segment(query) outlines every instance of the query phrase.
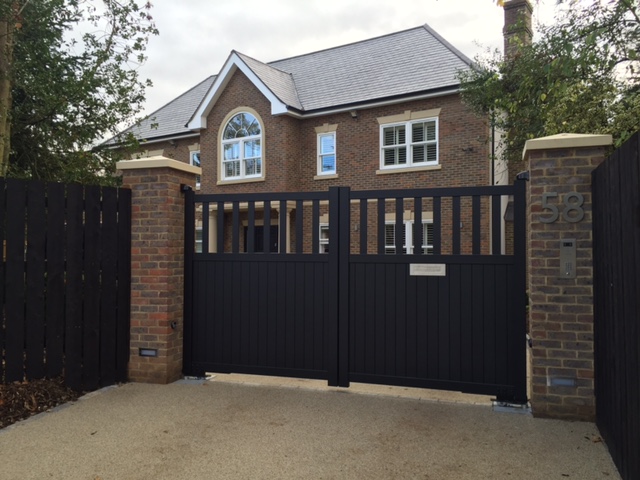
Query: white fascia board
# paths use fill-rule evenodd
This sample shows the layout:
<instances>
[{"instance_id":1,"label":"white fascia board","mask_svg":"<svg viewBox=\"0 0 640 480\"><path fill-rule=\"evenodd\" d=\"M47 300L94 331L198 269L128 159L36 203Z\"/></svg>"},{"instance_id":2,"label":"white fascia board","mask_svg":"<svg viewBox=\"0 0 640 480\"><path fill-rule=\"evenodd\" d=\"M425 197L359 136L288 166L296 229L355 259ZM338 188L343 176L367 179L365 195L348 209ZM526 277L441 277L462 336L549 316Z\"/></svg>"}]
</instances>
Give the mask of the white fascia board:
<instances>
[{"instance_id":1,"label":"white fascia board","mask_svg":"<svg viewBox=\"0 0 640 480\"><path fill-rule=\"evenodd\" d=\"M206 128L207 117L234 73L238 69L244 73L245 75L271 103L271 113L274 115L280 115L288 112L287 105L280 101L271 91L242 60L234 51L232 53L196 112L188 124L188 129L197 130Z\"/></svg>"}]
</instances>

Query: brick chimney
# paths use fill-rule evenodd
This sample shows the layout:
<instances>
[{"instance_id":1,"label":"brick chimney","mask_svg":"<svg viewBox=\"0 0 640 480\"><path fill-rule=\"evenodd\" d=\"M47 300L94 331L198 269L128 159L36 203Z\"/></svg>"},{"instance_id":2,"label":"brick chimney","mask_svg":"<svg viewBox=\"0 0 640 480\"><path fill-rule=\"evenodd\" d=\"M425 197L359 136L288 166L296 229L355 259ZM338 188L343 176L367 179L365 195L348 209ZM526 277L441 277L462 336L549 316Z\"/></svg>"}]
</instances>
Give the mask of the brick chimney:
<instances>
[{"instance_id":1,"label":"brick chimney","mask_svg":"<svg viewBox=\"0 0 640 480\"><path fill-rule=\"evenodd\" d=\"M531 44L532 40L532 13L533 9L529 0L509 0L504 3L504 26L503 30L504 44L504 51L505 57L510 57L514 55L518 44L517 40L526 45Z\"/></svg>"}]
</instances>

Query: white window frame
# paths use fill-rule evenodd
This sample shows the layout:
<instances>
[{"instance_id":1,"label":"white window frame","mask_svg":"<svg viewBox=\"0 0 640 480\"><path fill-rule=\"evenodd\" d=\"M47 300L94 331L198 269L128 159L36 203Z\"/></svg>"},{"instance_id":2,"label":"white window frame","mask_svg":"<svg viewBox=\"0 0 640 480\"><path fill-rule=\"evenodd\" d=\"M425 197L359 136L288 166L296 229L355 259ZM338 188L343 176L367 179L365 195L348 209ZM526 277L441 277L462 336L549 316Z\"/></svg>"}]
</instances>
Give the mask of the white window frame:
<instances>
[{"instance_id":1,"label":"white window frame","mask_svg":"<svg viewBox=\"0 0 640 480\"><path fill-rule=\"evenodd\" d=\"M252 112L246 111L238 111L231 115L224 124L221 131L221 177L223 181L230 181L248 179L263 178L264 174L264 170L263 127L260 118ZM232 119L241 114L250 115L255 119L260 128L260 134L229 139L224 139L224 133ZM244 157L244 144L258 140L260 148L260 156L256 157ZM225 146L238 144L239 157L229 160L225 159ZM260 173L246 174L246 161L253 160L259 163ZM239 175L227 176L226 164L239 162L240 167L240 171Z\"/></svg>"},{"instance_id":2,"label":"white window frame","mask_svg":"<svg viewBox=\"0 0 640 480\"><path fill-rule=\"evenodd\" d=\"M424 118L401 122L397 122L380 125L380 170L386 170L439 165L439 117ZM424 140L420 142L413 142L413 126L416 124L432 122L435 124L435 140ZM405 142L392 145L384 145L384 129L403 126L405 130ZM435 156L435 160L418 162L414 162L414 153L415 147L422 146L428 146L435 145L436 152ZM385 165L385 151L390 150L397 150L401 148L406 148L406 162L402 164Z\"/></svg>"},{"instance_id":3,"label":"white window frame","mask_svg":"<svg viewBox=\"0 0 640 480\"><path fill-rule=\"evenodd\" d=\"M331 132L325 132L317 134L317 176L326 175L335 175L337 172L337 156L336 133L335 131ZM324 152L322 149L322 141L323 137L328 137L332 138L333 152ZM324 158L333 156L333 169L324 171L323 167L323 162Z\"/></svg>"},{"instance_id":4,"label":"white window frame","mask_svg":"<svg viewBox=\"0 0 640 480\"><path fill-rule=\"evenodd\" d=\"M190 155L189 157L190 161L190 165L194 166L201 167L201 165L200 150L192 150L194 151L190 151ZM196 179L196 189L200 189L201 187L201 176L197 174ZM198 163L194 162L194 158L197 154L198 159Z\"/></svg>"},{"instance_id":5,"label":"white window frame","mask_svg":"<svg viewBox=\"0 0 640 480\"><path fill-rule=\"evenodd\" d=\"M395 229L396 221L385 221L385 254L395 254ZM413 254L414 249L413 240L413 229L414 221L412 220L403 222L404 231L403 254ZM433 225L433 220L422 220L423 230L423 246L422 244L423 254L433 254L433 243L429 244L428 242L427 225ZM387 243L387 234L386 227L388 226L393 226L394 228L393 237L391 243Z\"/></svg>"},{"instance_id":6,"label":"white window frame","mask_svg":"<svg viewBox=\"0 0 640 480\"><path fill-rule=\"evenodd\" d=\"M320 223L319 228L319 253L329 253L329 223ZM326 232L326 235L323 235L323 232Z\"/></svg>"}]
</instances>

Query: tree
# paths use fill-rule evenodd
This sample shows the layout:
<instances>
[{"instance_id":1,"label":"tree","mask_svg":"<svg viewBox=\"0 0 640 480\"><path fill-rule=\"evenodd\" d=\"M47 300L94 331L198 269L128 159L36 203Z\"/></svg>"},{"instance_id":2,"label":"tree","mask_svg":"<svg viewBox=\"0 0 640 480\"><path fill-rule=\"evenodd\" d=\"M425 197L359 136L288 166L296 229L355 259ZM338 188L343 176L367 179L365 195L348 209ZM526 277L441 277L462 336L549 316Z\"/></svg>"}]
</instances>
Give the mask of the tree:
<instances>
[{"instance_id":1,"label":"tree","mask_svg":"<svg viewBox=\"0 0 640 480\"><path fill-rule=\"evenodd\" d=\"M520 160L524 144L528 139L565 132L578 133L607 133L612 135L616 146L621 144L640 127L640 79L638 67L638 54L640 43L640 8L637 0L597 0L593 2L571 2L570 8L560 8L556 24L540 27L539 40L530 45L521 44L509 59L495 53L489 60L477 60L476 69L460 74L463 101L481 115L491 115L497 129L503 132L503 159L509 161Z\"/></svg>"},{"instance_id":2,"label":"tree","mask_svg":"<svg viewBox=\"0 0 640 480\"><path fill-rule=\"evenodd\" d=\"M6 27L4 50L0 50L0 79L10 86L10 95L8 99L0 89L0 173L12 176L59 181L73 181L109 184L114 183L115 161L136 145L133 138L125 139L120 150L111 150L99 145L100 141L134 122L136 116L142 109L149 81L140 79L136 69L145 61L144 51L150 36L158 33L150 13L150 2L140 6L133 0L105 0L97 7L95 1L81 0L0 0L0 35ZM8 114L4 125L2 116L3 108Z\"/></svg>"}]
</instances>

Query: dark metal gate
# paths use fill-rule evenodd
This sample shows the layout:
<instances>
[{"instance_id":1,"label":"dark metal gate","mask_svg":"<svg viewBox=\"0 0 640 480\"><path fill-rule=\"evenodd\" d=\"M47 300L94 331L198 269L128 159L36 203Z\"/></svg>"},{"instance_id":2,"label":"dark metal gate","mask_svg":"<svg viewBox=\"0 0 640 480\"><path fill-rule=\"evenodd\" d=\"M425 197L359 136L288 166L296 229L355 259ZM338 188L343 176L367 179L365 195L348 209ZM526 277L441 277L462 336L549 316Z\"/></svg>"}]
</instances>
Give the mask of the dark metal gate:
<instances>
[{"instance_id":1,"label":"dark metal gate","mask_svg":"<svg viewBox=\"0 0 640 480\"><path fill-rule=\"evenodd\" d=\"M526 402L525 333L525 213L524 182L508 186L372 191L353 191L345 187L330 188L328 192L203 195L186 192L185 306L184 373L201 376L205 371L246 373L327 379L330 385L347 387L351 381L434 388L495 395L502 401ZM513 197L515 238L511 244L505 240L502 215L508 198Z\"/></svg>"}]
</instances>

